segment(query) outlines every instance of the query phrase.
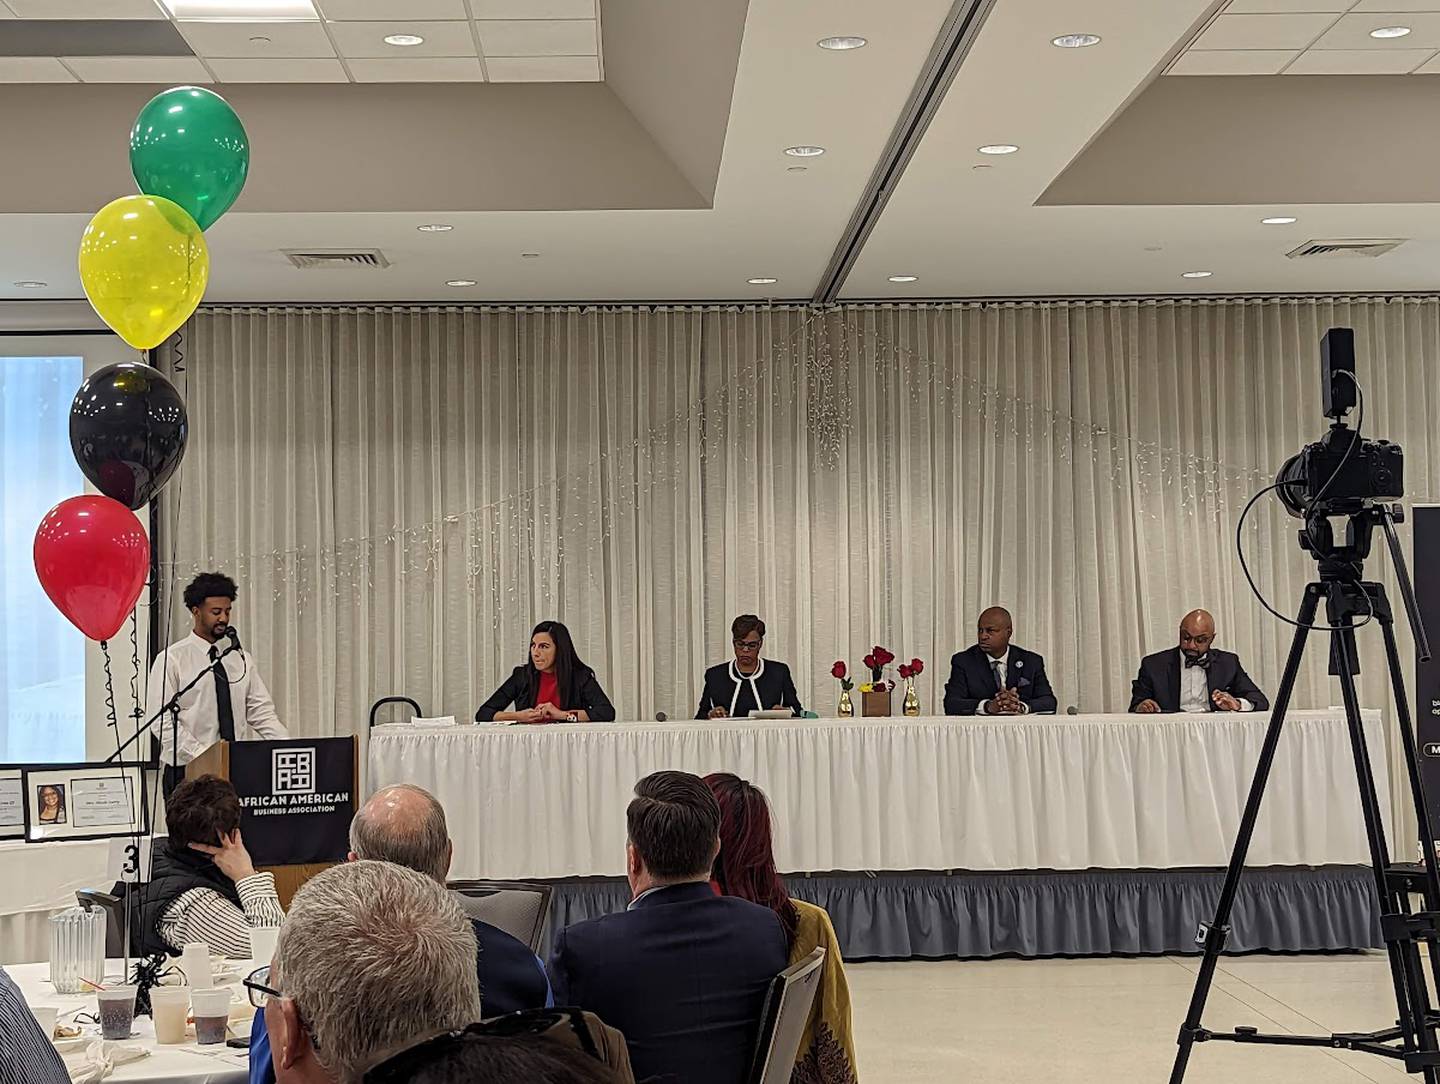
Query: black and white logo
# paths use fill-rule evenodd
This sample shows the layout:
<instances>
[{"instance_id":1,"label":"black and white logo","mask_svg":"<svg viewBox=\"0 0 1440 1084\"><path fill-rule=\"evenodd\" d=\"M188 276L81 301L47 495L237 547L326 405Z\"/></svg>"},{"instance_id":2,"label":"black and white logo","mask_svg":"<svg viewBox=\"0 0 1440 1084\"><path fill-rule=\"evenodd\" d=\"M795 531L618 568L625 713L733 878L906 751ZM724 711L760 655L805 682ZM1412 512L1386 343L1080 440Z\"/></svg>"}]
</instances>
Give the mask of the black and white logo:
<instances>
[{"instance_id":1,"label":"black and white logo","mask_svg":"<svg viewBox=\"0 0 1440 1084\"><path fill-rule=\"evenodd\" d=\"M316 751L314 747L302 748L278 748L273 750L272 791L274 795L301 794L315 793L316 783L315 769L316 761Z\"/></svg>"}]
</instances>

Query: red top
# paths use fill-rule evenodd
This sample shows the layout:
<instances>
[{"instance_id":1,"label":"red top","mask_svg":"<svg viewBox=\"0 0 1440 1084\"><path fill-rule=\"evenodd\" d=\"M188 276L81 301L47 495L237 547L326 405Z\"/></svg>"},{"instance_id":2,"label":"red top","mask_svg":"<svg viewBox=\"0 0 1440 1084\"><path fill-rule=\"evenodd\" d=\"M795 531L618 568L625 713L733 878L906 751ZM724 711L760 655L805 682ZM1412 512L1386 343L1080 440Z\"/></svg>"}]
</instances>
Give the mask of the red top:
<instances>
[{"instance_id":1,"label":"red top","mask_svg":"<svg viewBox=\"0 0 1440 1084\"><path fill-rule=\"evenodd\" d=\"M558 709L564 710L564 706L561 702L557 680L553 671L540 672L536 704L537 708L542 703L549 703Z\"/></svg>"}]
</instances>

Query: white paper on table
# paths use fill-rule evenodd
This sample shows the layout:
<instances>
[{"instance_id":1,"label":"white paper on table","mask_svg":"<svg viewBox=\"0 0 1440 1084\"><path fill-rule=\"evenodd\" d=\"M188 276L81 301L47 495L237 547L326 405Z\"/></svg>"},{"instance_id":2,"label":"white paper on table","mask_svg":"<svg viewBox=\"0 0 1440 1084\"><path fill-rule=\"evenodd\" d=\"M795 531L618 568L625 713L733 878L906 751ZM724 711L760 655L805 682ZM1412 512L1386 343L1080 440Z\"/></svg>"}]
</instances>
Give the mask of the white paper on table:
<instances>
[{"instance_id":1,"label":"white paper on table","mask_svg":"<svg viewBox=\"0 0 1440 1084\"><path fill-rule=\"evenodd\" d=\"M412 726L423 727L446 727L456 725L456 718L452 715L448 716L436 717L415 717L410 720Z\"/></svg>"}]
</instances>

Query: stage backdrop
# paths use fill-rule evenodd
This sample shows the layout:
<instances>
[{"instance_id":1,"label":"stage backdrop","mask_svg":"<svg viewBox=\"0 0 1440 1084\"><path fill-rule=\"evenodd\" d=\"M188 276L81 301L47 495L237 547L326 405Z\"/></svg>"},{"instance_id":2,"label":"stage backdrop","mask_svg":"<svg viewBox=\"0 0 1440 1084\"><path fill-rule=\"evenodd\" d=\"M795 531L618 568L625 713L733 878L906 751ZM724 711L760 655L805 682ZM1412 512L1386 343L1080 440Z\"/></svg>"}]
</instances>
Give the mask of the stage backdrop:
<instances>
[{"instance_id":1,"label":"stage backdrop","mask_svg":"<svg viewBox=\"0 0 1440 1084\"><path fill-rule=\"evenodd\" d=\"M837 691L827 672L836 658L858 661L876 641L928 665L919 689L926 711L938 711L950 653L973 642L975 614L996 602L1014 611L1017 643L1045 653L1062 710L1123 710L1139 656L1175 643L1180 615L1200 605L1217 614L1220 646L1240 652L1251 674L1273 693L1291 633L1251 599L1234 556L1235 523L1246 500L1294 450L1323 434L1317 364L1320 333L1333 324L1355 327L1368 433L1404 443L1410 498L1440 500L1440 300L1307 298L800 307L204 308L186 328L179 350L193 434L181 477L167 489L160 549L166 586L215 567L241 582L237 621L294 733L325 735L361 731L373 699L408 693L431 713L467 716L524 656L534 620L563 619L625 719L693 713L703 667L728 657L730 618L754 610L768 621L767 656L790 661L805 705L831 714ZM1289 615L1313 566L1295 545L1295 522L1266 498L1245 535L1261 587ZM1338 703L1317 649L1299 688L1298 707ZM1363 636L1364 703L1383 707L1378 636Z\"/></svg>"}]
</instances>

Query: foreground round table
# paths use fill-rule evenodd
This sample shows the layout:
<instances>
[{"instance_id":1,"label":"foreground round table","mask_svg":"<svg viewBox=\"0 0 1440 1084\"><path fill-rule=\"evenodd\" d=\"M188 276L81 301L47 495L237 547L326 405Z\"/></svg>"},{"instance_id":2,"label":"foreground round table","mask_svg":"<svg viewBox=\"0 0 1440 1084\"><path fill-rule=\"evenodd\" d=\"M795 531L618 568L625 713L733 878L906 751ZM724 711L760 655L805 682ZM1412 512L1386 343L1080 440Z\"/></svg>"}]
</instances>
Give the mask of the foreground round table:
<instances>
[{"instance_id":1,"label":"foreground round table","mask_svg":"<svg viewBox=\"0 0 1440 1084\"><path fill-rule=\"evenodd\" d=\"M248 1079L248 1053L221 1045L200 1047L192 1038L184 1044L162 1046L155 1042L153 1023L148 1016L135 1018L134 1035L125 1044L143 1046L150 1056L117 1066L105 1081L126 1082L164 1081L191 1084L244 1084ZM57 995L49 981L49 963L6 966L6 971L20 988L31 1006L43 1005L59 1007L61 1023L72 1023L76 1012L94 1013L96 1006L95 995ZM107 960L106 985L120 983L122 961ZM84 1038L99 1039L99 1029L97 1024L82 1024ZM248 1035L248 1019L243 1031L233 1020L233 999L231 1034L237 1036ZM253 967L248 961L236 964L241 976L249 974ZM78 1051L65 1054L68 1066L84 1054ZM240 993L232 996L235 1000L244 995Z\"/></svg>"}]
</instances>

